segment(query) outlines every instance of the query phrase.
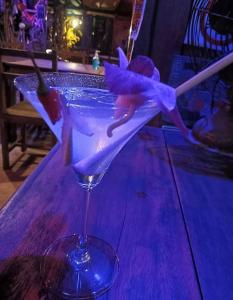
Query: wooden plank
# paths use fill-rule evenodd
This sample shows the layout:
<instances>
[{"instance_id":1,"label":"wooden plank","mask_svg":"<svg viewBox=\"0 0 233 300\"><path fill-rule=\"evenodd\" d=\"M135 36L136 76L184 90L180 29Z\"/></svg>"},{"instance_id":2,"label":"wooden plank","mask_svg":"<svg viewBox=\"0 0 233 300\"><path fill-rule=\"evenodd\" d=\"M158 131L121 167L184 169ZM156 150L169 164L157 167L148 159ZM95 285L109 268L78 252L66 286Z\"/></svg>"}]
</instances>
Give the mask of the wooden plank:
<instances>
[{"instance_id":1,"label":"wooden plank","mask_svg":"<svg viewBox=\"0 0 233 300\"><path fill-rule=\"evenodd\" d=\"M99 299L126 299L160 299L199 300L200 296L184 227L162 135L160 131L145 129L132 139L115 159L100 185L93 191L88 222L88 232L109 242L118 252L120 259L120 271L117 281L109 293ZM39 264L43 251L54 239L69 234L80 231L82 220L82 210L84 202L82 189L78 186L72 169L61 164L61 154L59 149L48 156L42 165L15 195L0 215L0 270L1 274L0 287L0 294L5 299L12 299L37 300L41 284L39 274Z\"/></svg>"},{"instance_id":2,"label":"wooden plank","mask_svg":"<svg viewBox=\"0 0 233 300\"><path fill-rule=\"evenodd\" d=\"M151 56L157 64L158 68L161 73L161 79L163 82L167 82L169 75L173 57L173 55L181 52L182 47L184 40L187 25L191 6L193 1L189 0L184 1L182 0L171 0L165 1L159 0L157 10L156 21L154 25L155 30L154 32L151 49Z\"/></svg>"},{"instance_id":3,"label":"wooden plank","mask_svg":"<svg viewBox=\"0 0 233 300\"><path fill-rule=\"evenodd\" d=\"M194 146L185 141L177 130L166 130L164 133L167 144L179 195L188 230L191 245L196 265L202 291L205 300L212 300L233 299L233 242L233 159L227 158L207 151L197 146Z\"/></svg>"},{"instance_id":4,"label":"wooden plank","mask_svg":"<svg viewBox=\"0 0 233 300\"><path fill-rule=\"evenodd\" d=\"M168 81L173 55L181 52L191 6L193 1L189 0L184 1L182 0L165 0L167 1L159 0L151 0L147 2L144 18L138 39L135 44L135 48L134 55L146 55L152 58L157 67L160 71L161 79L163 83Z\"/></svg>"},{"instance_id":5,"label":"wooden plank","mask_svg":"<svg viewBox=\"0 0 233 300\"><path fill-rule=\"evenodd\" d=\"M29 102L25 101L21 101L13 105L6 109L6 111L9 115L18 116L23 116L31 118L35 118L42 119L38 112L37 112Z\"/></svg>"},{"instance_id":6,"label":"wooden plank","mask_svg":"<svg viewBox=\"0 0 233 300\"><path fill-rule=\"evenodd\" d=\"M128 179L123 191L127 202L126 207L124 223L118 253L120 260L120 273L114 290L110 291L111 299L152 299L200 299L200 297L194 272L192 267L192 263L177 197L173 182L165 145L160 130L154 130L147 128L132 141L127 149L126 155L126 159L132 158L128 161L129 167L124 169Z\"/></svg>"},{"instance_id":7,"label":"wooden plank","mask_svg":"<svg viewBox=\"0 0 233 300\"><path fill-rule=\"evenodd\" d=\"M168 1L159 0L157 8L156 20L154 25L154 29L155 27L151 48L151 56L156 63L158 68L161 73L161 79L163 82L167 82L169 75L172 62L173 55L181 52L182 47L184 40L187 25L191 6L193 1L189 0L184 1L182 0L166 0Z\"/></svg>"}]
</instances>

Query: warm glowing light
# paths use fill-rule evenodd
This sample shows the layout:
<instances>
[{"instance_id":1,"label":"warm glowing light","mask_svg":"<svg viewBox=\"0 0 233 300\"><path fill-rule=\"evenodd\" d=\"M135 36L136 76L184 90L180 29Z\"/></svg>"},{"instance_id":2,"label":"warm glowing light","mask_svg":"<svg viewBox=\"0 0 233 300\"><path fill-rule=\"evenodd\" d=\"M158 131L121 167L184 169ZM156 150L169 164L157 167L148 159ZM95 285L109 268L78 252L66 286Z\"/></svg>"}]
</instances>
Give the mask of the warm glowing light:
<instances>
[{"instance_id":1,"label":"warm glowing light","mask_svg":"<svg viewBox=\"0 0 233 300\"><path fill-rule=\"evenodd\" d=\"M72 20L72 27L75 28L79 26L80 24L80 23L79 19L76 18Z\"/></svg>"},{"instance_id":2,"label":"warm glowing light","mask_svg":"<svg viewBox=\"0 0 233 300\"><path fill-rule=\"evenodd\" d=\"M72 48L75 44L79 42L83 34L82 33L81 27L82 21L80 18L72 16L67 16L65 20L63 35L64 33L64 38L68 47L68 48Z\"/></svg>"}]
</instances>

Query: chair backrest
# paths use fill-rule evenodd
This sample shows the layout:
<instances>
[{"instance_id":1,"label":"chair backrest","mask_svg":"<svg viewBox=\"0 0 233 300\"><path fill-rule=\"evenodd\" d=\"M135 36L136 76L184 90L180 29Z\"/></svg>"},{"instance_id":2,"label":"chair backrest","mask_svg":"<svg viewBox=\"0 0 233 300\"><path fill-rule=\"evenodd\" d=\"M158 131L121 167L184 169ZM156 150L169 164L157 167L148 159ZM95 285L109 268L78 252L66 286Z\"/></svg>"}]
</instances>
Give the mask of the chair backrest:
<instances>
[{"instance_id":1,"label":"chair backrest","mask_svg":"<svg viewBox=\"0 0 233 300\"><path fill-rule=\"evenodd\" d=\"M24 50L3 48L0 48L0 117L1 117L6 108L10 106L15 100L16 94L16 90L13 82L15 77L23 73L33 72L34 70L32 66L30 55L28 51ZM40 52L33 52L34 57L36 60L39 59L43 61L45 66L41 69L43 70L56 72L58 68L57 54L55 50L50 53Z\"/></svg>"},{"instance_id":2,"label":"chair backrest","mask_svg":"<svg viewBox=\"0 0 233 300\"><path fill-rule=\"evenodd\" d=\"M22 66L21 61L27 62L27 58L29 62L30 60L30 54L29 52L25 50L13 49L4 48L0 48L0 63L1 65L5 64L7 66L8 63L13 66L14 65L22 68L24 67L25 69L30 68L32 69L32 67L27 65L27 64L23 65ZM55 50L51 50L51 52L50 53L42 52L33 52L35 59L42 59L47 61L51 61L51 67L48 63L48 67L45 69L51 69L51 71L57 71L58 67L57 68L58 63L57 58L57 53ZM2 71L1 68L0 71Z\"/></svg>"},{"instance_id":3,"label":"chair backrest","mask_svg":"<svg viewBox=\"0 0 233 300\"><path fill-rule=\"evenodd\" d=\"M73 50L65 49L62 49L58 50L58 52L59 57L63 60L67 60L72 62L76 62L84 64L88 64L89 62L89 53L88 49L81 49Z\"/></svg>"}]
</instances>

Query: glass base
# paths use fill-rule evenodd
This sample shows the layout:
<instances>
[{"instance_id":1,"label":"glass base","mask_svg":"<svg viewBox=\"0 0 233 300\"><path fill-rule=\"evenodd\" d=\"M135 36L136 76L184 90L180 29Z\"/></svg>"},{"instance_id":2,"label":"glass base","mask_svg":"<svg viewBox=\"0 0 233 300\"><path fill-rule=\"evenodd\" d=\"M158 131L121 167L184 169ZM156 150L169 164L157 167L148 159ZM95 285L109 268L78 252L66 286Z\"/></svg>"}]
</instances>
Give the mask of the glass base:
<instances>
[{"instance_id":1,"label":"glass base","mask_svg":"<svg viewBox=\"0 0 233 300\"><path fill-rule=\"evenodd\" d=\"M55 241L53 244L48 247L45 253L41 267L42 277L46 292L57 296L64 299L92 299L104 293L111 288L119 269L119 260L113 248L109 244L102 240L92 236L88 236L87 241L87 247L82 247L82 241L80 235L72 235Z\"/></svg>"}]
</instances>

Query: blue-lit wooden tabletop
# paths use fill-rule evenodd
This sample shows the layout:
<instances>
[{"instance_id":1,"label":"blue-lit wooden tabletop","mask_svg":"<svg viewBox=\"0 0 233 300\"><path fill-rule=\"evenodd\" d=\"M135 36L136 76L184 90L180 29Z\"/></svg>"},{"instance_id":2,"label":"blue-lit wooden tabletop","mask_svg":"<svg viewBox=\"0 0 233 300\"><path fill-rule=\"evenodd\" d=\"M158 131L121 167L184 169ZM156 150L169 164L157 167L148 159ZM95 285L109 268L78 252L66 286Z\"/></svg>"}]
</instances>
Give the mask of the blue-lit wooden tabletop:
<instances>
[{"instance_id":1,"label":"blue-lit wooden tabletop","mask_svg":"<svg viewBox=\"0 0 233 300\"><path fill-rule=\"evenodd\" d=\"M88 232L110 243L116 250L120 260L120 270L116 281L110 291L98 299L105 300L196 300L200 299L213 300L233 299L233 160L204 150L185 141L177 130L171 129L164 130L146 127L125 146L115 159L99 185L93 191L90 206L88 225ZM80 231L82 220L83 192L76 182L72 169L62 165L59 147L56 146L10 200L0 213L0 299L36 300L41 298L40 262L44 250L54 239Z\"/></svg>"}]
</instances>

